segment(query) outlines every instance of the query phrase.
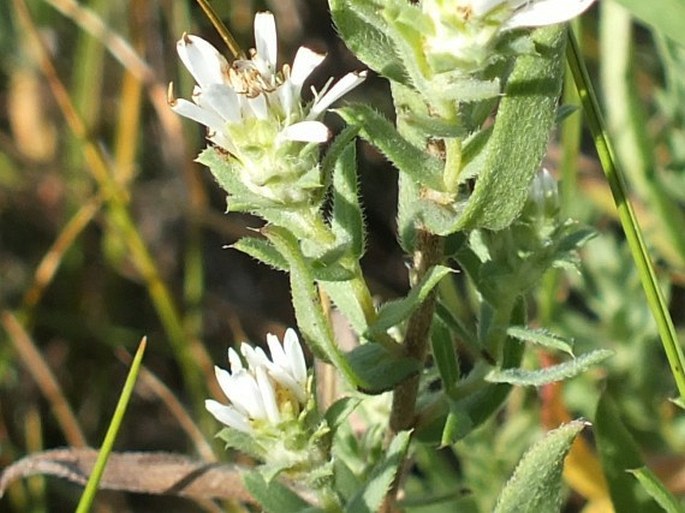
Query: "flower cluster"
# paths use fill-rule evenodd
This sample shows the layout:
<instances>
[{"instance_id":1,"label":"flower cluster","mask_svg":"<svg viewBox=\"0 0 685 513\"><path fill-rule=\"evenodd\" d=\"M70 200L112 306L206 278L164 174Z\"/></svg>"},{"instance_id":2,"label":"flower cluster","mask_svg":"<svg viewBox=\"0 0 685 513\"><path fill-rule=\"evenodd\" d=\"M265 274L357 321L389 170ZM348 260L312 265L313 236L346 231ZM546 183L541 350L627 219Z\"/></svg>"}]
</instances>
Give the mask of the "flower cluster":
<instances>
[{"instance_id":1,"label":"flower cluster","mask_svg":"<svg viewBox=\"0 0 685 513\"><path fill-rule=\"evenodd\" d=\"M215 418L225 425L243 432L250 433L262 426L276 426L286 420L295 419L308 402L306 365L302 349L295 331L289 328L285 333L283 346L273 334L266 335L271 358L259 347L254 348L244 342L239 350L247 366L233 348L227 350L231 371L215 367L216 376L221 389L231 404L225 405L213 400L206 400L206 408Z\"/></svg>"},{"instance_id":2,"label":"flower cluster","mask_svg":"<svg viewBox=\"0 0 685 513\"><path fill-rule=\"evenodd\" d=\"M314 100L308 104L303 104L300 98L304 82L325 57L303 46L297 51L292 67L285 65L279 70L277 66L277 34L273 14L266 12L256 14L254 23L255 47L248 58L239 58L230 64L211 44L199 37L185 34L178 43L177 50L180 58L197 83L191 101L174 98L172 84L169 90L169 103L174 111L207 127L209 140L227 152L242 184L253 193L281 203L303 201L302 192L290 186L318 167L318 153L307 149L306 143L321 143L329 139L329 130L319 119L330 105L365 79L365 73L349 73L331 87L331 79L320 92L314 91Z\"/></svg>"},{"instance_id":3,"label":"flower cluster","mask_svg":"<svg viewBox=\"0 0 685 513\"><path fill-rule=\"evenodd\" d=\"M414 41L420 44L418 65L427 79L442 73L473 74L482 70L497 58L510 51L502 48L495 49L502 35L511 30L519 28L545 26L570 20L585 11L596 0L421 0L420 4L394 8L389 11L389 22L397 27L397 33L402 34L410 44Z\"/></svg>"},{"instance_id":4,"label":"flower cluster","mask_svg":"<svg viewBox=\"0 0 685 513\"><path fill-rule=\"evenodd\" d=\"M501 34L512 29L545 26L567 21L579 15L587 9L596 0L456 0L423 0L420 8L428 20L428 29L425 39L425 51L429 62L435 72L446 72L458 67L465 71L476 71L489 62L493 52L493 47Z\"/></svg>"}]
</instances>

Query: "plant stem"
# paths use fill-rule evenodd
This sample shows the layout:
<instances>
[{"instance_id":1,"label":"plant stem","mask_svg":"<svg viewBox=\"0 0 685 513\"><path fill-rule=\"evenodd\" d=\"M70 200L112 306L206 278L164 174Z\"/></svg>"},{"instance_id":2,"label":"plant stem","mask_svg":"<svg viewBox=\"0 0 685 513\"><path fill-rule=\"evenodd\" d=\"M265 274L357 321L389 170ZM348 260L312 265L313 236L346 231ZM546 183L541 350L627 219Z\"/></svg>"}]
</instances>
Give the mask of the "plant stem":
<instances>
[{"instance_id":1,"label":"plant stem","mask_svg":"<svg viewBox=\"0 0 685 513\"><path fill-rule=\"evenodd\" d=\"M435 313L436 291L434 290L411 316L408 322L404 345L404 352L406 356L415 359L423 364L429 344L430 327ZM416 416L415 407L420 377L420 373L399 384L394 390L392 408L390 418L390 430L393 434L413 427ZM416 247L414 258L415 281L419 281L431 267L441 263L443 256L443 239L420 228L417 232Z\"/></svg>"}]
</instances>

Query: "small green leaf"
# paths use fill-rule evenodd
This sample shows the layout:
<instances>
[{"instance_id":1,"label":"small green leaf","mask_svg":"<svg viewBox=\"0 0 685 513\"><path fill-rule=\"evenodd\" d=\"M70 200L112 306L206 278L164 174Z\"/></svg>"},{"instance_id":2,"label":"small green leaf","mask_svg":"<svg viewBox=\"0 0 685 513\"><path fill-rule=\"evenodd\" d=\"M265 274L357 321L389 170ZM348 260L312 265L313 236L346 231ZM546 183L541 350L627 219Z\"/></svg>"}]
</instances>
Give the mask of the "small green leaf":
<instances>
[{"instance_id":1,"label":"small green leaf","mask_svg":"<svg viewBox=\"0 0 685 513\"><path fill-rule=\"evenodd\" d=\"M390 390L400 382L419 371L419 363L413 359L391 353L379 343L368 342L359 346L347 354L348 360L356 375L360 377L363 384L359 386L360 390L368 394L378 394Z\"/></svg>"},{"instance_id":2,"label":"small green leaf","mask_svg":"<svg viewBox=\"0 0 685 513\"><path fill-rule=\"evenodd\" d=\"M370 107L358 104L348 106L335 110L348 124L361 127L360 135L379 149L401 172L405 173L418 183L439 191L445 189L442 177L444 165L440 159L421 150L402 137L395 128L387 119Z\"/></svg>"},{"instance_id":3,"label":"small green leaf","mask_svg":"<svg viewBox=\"0 0 685 513\"><path fill-rule=\"evenodd\" d=\"M433 323L431 339L433 357L438 368L445 389L448 395L460 378L457 358L451 334L448 328L440 321L436 319Z\"/></svg>"},{"instance_id":4,"label":"small green leaf","mask_svg":"<svg viewBox=\"0 0 685 513\"><path fill-rule=\"evenodd\" d=\"M573 357L572 342L565 339L545 329L534 329L523 326L512 326L507 329L507 335L518 340L530 342L550 349L562 351Z\"/></svg>"},{"instance_id":5,"label":"small green leaf","mask_svg":"<svg viewBox=\"0 0 685 513\"><path fill-rule=\"evenodd\" d=\"M635 469L627 471L636 477L642 486L657 503L668 513L682 513L685 511L682 507L679 502L653 472L645 466Z\"/></svg>"},{"instance_id":6,"label":"small green leaf","mask_svg":"<svg viewBox=\"0 0 685 513\"><path fill-rule=\"evenodd\" d=\"M441 279L452 271L449 267L439 265L431 267L424 277L411 290L405 298L385 303L379 310L377 319L369 328L370 335L383 333L407 319L414 311L417 307L423 303L433 289Z\"/></svg>"},{"instance_id":7,"label":"small green leaf","mask_svg":"<svg viewBox=\"0 0 685 513\"><path fill-rule=\"evenodd\" d=\"M358 261L363 254L365 237L363 215L359 199L356 166L356 152L353 144L349 144L342 152L336 163L333 178L333 207L331 223L332 231L340 241L349 241L350 255Z\"/></svg>"},{"instance_id":8,"label":"small green leaf","mask_svg":"<svg viewBox=\"0 0 685 513\"><path fill-rule=\"evenodd\" d=\"M370 477L365 486L348 504L344 511L348 513L374 513L378 511L381 504L394 480L397 473L398 469L403 462L411 437L411 433L406 430L397 434L390 444L384 458L373 470Z\"/></svg>"},{"instance_id":9,"label":"small green leaf","mask_svg":"<svg viewBox=\"0 0 685 513\"><path fill-rule=\"evenodd\" d=\"M327 424L332 429L337 428L352 412L359 404L361 400L357 398L349 397L344 397L333 403L327 410L324 416Z\"/></svg>"},{"instance_id":10,"label":"small green leaf","mask_svg":"<svg viewBox=\"0 0 685 513\"><path fill-rule=\"evenodd\" d=\"M353 286L351 281L319 281L320 285L336 306L343 314L354 330L359 335L365 333L368 327L363 309L357 300Z\"/></svg>"},{"instance_id":11,"label":"small green leaf","mask_svg":"<svg viewBox=\"0 0 685 513\"><path fill-rule=\"evenodd\" d=\"M559 513L562 504L561 489L561 477L564 459L570 448L575 438L588 423L582 421L573 421L548 433L523 455L513 475L498 498L494 513L520 513L524 512L547 513Z\"/></svg>"},{"instance_id":12,"label":"small green leaf","mask_svg":"<svg viewBox=\"0 0 685 513\"><path fill-rule=\"evenodd\" d=\"M246 487L250 493L259 503L267 513L298 513L320 511L319 509L315 508L290 489L277 481L266 482L262 476L258 471L246 472L243 478Z\"/></svg>"},{"instance_id":13,"label":"small green leaf","mask_svg":"<svg viewBox=\"0 0 685 513\"><path fill-rule=\"evenodd\" d=\"M379 12L379 6L372 0L329 0L331 14L337 29L345 43L356 56L369 67L387 78L401 82L406 80L406 72L403 68L392 41L388 36L388 27L386 22Z\"/></svg>"},{"instance_id":14,"label":"small green leaf","mask_svg":"<svg viewBox=\"0 0 685 513\"><path fill-rule=\"evenodd\" d=\"M219 185L228 195L230 202L227 209L233 212L253 212L255 208L272 208L278 205L275 202L251 192L238 178L238 172L234 169L235 163L233 158L223 153L215 147L210 146L201 152L196 161L208 167L210 171Z\"/></svg>"},{"instance_id":15,"label":"small green leaf","mask_svg":"<svg viewBox=\"0 0 685 513\"><path fill-rule=\"evenodd\" d=\"M225 442L227 448L235 449L245 454L253 457L259 460L264 460L266 453L261 445L259 445L251 435L230 427L224 427L216 436Z\"/></svg>"},{"instance_id":16,"label":"small green leaf","mask_svg":"<svg viewBox=\"0 0 685 513\"><path fill-rule=\"evenodd\" d=\"M557 365L552 366L539 370L531 371L520 368L510 369L494 369L487 375L485 379L490 382L497 383L507 383L520 386L534 386L538 387L546 384L563 380L579 375L590 367L613 355L613 351L607 350L595 350Z\"/></svg>"},{"instance_id":17,"label":"small green leaf","mask_svg":"<svg viewBox=\"0 0 685 513\"><path fill-rule=\"evenodd\" d=\"M595 415L594 429L603 470L606 477L613 506L616 513L654 513L662 511L654 499L650 497L635 479L626 471L644 466L637 444L623 424L616 407L606 391L601 397L598 403Z\"/></svg>"},{"instance_id":18,"label":"small green leaf","mask_svg":"<svg viewBox=\"0 0 685 513\"><path fill-rule=\"evenodd\" d=\"M314 282L314 277L300 249L298 242L292 234L283 228L272 226L268 226L262 231L279 253L288 261L290 272L291 293L299 328L310 348L318 357L335 365L338 369L355 387L361 384L334 341L331 327L323 311Z\"/></svg>"},{"instance_id":19,"label":"small green leaf","mask_svg":"<svg viewBox=\"0 0 685 513\"><path fill-rule=\"evenodd\" d=\"M240 239L230 247L236 249L269 266L279 271L288 271L288 263L269 241L255 237L247 236Z\"/></svg>"}]
</instances>

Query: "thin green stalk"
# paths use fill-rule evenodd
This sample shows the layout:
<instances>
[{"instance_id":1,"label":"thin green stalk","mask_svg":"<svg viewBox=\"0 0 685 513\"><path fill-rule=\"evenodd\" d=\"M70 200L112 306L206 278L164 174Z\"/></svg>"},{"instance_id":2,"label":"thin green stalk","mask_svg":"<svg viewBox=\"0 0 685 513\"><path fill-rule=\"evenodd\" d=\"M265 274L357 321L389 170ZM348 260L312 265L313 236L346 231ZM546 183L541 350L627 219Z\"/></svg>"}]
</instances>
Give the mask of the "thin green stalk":
<instances>
[{"instance_id":1,"label":"thin green stalk","mask_svg":"<svg viewBox=\"0 0 685 513\"><path fill-rule=\"evenodd\" d=\"M111 452L133 391L138 374L141 366L142 360L146 347L146 338L143 338L135 355L121 394L94 466L76 510L76 513L86 513L90 510L96 494L100 480L104 472L107 461Z\"/></svg>"},{"instance_id":2,"label":"thin green stalk","mask_svg":"<svg viewBox=\"0 0 685 513\"><path fill-rule=\"evenodd\" d=\"M575 37L570 31L567 49L567 59L576 84L595 144L598 155L610 187L617 209L620 221L637 267L650 309L656 321L659 333L678 390L680 402L685 399L685 357L677 339L676 332L663 295L658 285L654 268L649 258L643 238L627 194L625 180L616 160L607 135L597 99L593 89Z\"/></svg>"}]
</instances>

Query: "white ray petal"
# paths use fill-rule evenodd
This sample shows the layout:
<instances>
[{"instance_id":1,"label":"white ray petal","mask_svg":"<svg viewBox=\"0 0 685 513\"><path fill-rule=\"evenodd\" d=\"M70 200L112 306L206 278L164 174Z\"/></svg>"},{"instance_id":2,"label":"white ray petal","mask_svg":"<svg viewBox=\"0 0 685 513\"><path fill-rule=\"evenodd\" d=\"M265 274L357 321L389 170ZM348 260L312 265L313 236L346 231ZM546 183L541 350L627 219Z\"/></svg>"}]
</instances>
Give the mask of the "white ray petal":
<instances>
[{"instance_id":1,"label":"white ray petal","mask_svg":"<svg viewBox=\"0 0 685 513\"><path fill-rule=\"evenodd\" d=\"M317 53L305 47L300 47L297 52L293 62L289 83L291 84L295 98L299 98L303 84L315 68L319 66L324 59L325 55Z\"/></svg>"},{"instance_id":2,"label":"white ray petal","mask_svg":"<svg viewBox=\"0 0 685 513\"><path fill-rule=\"evenodd\" d=\"M329 129L322 123L318 121L313 121L309 120L296 123L285 128L278 136L286 140L305 142L322 143L327 141L331 136Z\"/></svg>"},{"instance_id":3,"label":"white ray petal","mask_svg":"<svg viewBox=\"0 0 685 513\"><path fill-rule=\"evenodd\" d=\"M229 372L215 365L214 369L216 378L223 393L232 403L231 397L234 393L234 388L236 385L236 381L233 376ZM249 412L239 404L234 404L237 410L244 414Z\"/></svg>"},{"instance_id":4,"label":"white ray petal","mask_svg":"<svg viewBox=\"0 0 685 513\"><path fill-rule=\"evenodd\" d=\"M258 367L265 365L269 363L269 359L261 348L255 348L244 342L241 346L241 352L245 358L252 372Z\"/></svg>"},{"instance_id":5,"label":"white ray petal","mask_svg":"<svg viewBox=\"0 0 685 513\"><path fill-rule=\"evenodd\" d=\"M233 374L239 370L243 369L242 361L239 356L233 347L228 349L228 358L230 365L230 369Z\"/></svg>"},{"instance_id":6,"label":"white ray petal","mask_svg":"<svg viewBox=\"0 0 685 513\"><path fill-rule=\"evenodd\" d=\"M237 149L236 147L230 138L225 132L221 131L210 131L207 137L207 139L226 150L233 155L237 155Z\"/></svg>"},{"instance_id":7,"label":"white ray petal","mask_svg":"<svg viewBox=\"0 0 685 513\"><path fill-rule=\"evenodd\" d=\"M314 119L327 109L332 103L359 85L367 78L367 71L349 73L342 78L337 82L321 97L316 100L309 113L306 119Z\"/></svg>"},{"instance_id":8,"label":"white ray petal","mask_svg":"<svg viewBox=\"0 0 685 513\"><path fill-rule=\"evenodd\" d=\"M277 34L274 16L269 12L261 12L256 14L254 22L255 47L259 58L264 60L268 66L270 74L274 74L276 69L277 61Z\"/></svg>"},{"instance_id":9,"label":"white ray petal","mask_svg":"<svg viewBox=\"0 0 685 513\"><path fill-rule=\"evenodd\" d=\"M263 419L267 418L265 408L262 399L262 394L254 376L244 370L238 372L234 377L234 386L231 388L229 398L234 407L240 410L246 410L252 419Z\"/></svg>"},{"instance_id":10,"label":"white ray petal","mask_svg":"<svg viewBox=\"0 0 685 513\"><path fill-rule=\"evenodd\" d=\"M197 122L213 130L218 131L223 130L224 122L220 116L214 112L203 108L185 99L180 98L174 100L170 105L171 109L178 114Z\"/></svg>"},{"instance_id":11,"label":"white ray petal","mask_svg":"<svg viewBox=\"0 0 685 513\"><path fill-rule=\"evenodd\" d=\"M268 118L269 111L265 96L264 94L260 94L253 98L247 98L247 103L252 113L257 119L264 120Z\"/></svg>"},{"instance_id":12,"label":"white ray petal","mask_svg":"<svg viewBox=\"0 0 685 513\"><path fill-rule=\"evenodd\" d=\"M261 395L267 419L273 424L280 422L280 415L276 401L276 395L272 384L267 374L265 367L261 366L256 369L256 379Z\"/></svg>"},{"instance_id":13,"label":"white ray petal","mask_svg":"<svg viewBox=\"0 0 685 513\"><path fill-rule=\"evenodd\" d=\"M277 336L273 334L268 333L266 337L268 346L270 351L271 359L275 364L283 368L287 368L288 362L285 352Z\"/></svg>"},{"instance_id":14,"label":"white ray petal","mask_svg":"<svg viewBox=\"0 0 685 513\"><path fill-rule=\"evenodd\" d=\"M294 377L300 385L305 386L307 377L306 363L301 345L296 333L292 328L288 328L285 333L284 338L284 349L289 361L289 366Z\"/></svg>"},{"instance_id":15,"label":"white ray petal","mask_svg":"<svg viewBox=\"0 0 685 513\"><path fill-rule=\"evenodd\" d=\"M199 37L185 34L177 43L177 50L178 54L185 66L192 75L197 83L203 88L215 83L224 83L225 79L224 71L229 67L226 60L209 42Z\"/></svg>"},{"instance_id":16,"label":"white ray petal","mask_svg":"<svg viewBox=\"0 0 685 513\"><path fill-rule=\"evenodd\" d=\"M252 429L247 418L239 412L233 407L224 405L212 399L205 400L205 407L217 420L225 425L244 432L249 433L253 430Z\"/></svg>"},{"instance_id":17,"label":"white ray petal","mask_svg":"<svg viewBox=\"0 0 685 513\"><path fill-rule=\"evenodd\" d=\"M196 97L199 104L203 107L214 110L218 114L226 121L234 123L241 120L240 113L240 107L237 95L232 87L222 84L213 84L201 90Z\"/></svg>"},{"instance_id":18,"label":"white ray petal","mask_svg":"<svg viewBox=\"0 0 685 513\"><path fill-rule=\"evenodd\" d=\"M534 27L550 25L567 21L581 14L591 6L595 0L536 0L528 3L514 14L503 26L504 29L511 29L523 27Z\"/></svg>"},{"instance_id":19,"label":"white ray petal","mask_svg":"<svg viewBox=\"0 0 685 513\"><path fill-rule=\"evenodd\" d=\"M472 0L469 2L467 2L474 14L479 17L482 16L501 4L507 2L507 0Z\"/></svg>"}]
</instances>

